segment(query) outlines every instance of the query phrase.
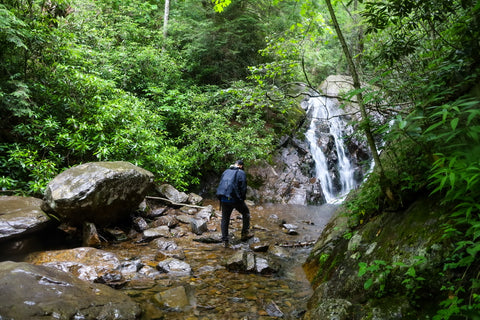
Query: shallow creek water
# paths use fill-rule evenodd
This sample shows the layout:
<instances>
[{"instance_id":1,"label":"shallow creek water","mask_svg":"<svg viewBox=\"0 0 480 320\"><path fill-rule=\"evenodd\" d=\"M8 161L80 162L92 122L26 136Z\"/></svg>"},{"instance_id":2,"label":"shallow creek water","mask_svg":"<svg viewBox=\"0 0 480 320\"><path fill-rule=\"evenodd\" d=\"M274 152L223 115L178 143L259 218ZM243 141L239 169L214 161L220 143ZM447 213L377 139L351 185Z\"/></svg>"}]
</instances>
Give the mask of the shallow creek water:
<instances>
[{"instance_id":1,"label":"shallow creek water","mask_svg":"<svg viewBox=\"0 0 480 320\"><path fill-rule=\"evenodd\" d=\"M132 279L121 290L141 304L143 311L143 319L217 319L221 320L252 319L275 319L281 310L284 319L300 319L306 308L307 301L313 292L301 268L312 246L293 246L315 241L335 209L334 205L306 206L266 204L251 207L251 226L255 236L251 241L258 241L281 245L289 257L282 260L281 272L271 275L245 274L228 271L224 266L225 261L238 250L250 250L248 244L239 241L242 221L238 212L234 211L230 226L230 232L234 239L230 248L225 248L219 243L204 243L193 241L194 236L185 235L174 238L175 242L182 248L185 254L185 261L192 267L192 275L180 277L166 275L156 280ZM127 241L109 245L101 249L118 254L119 259L133 259L150 260L152 266L158 263L157 250L146 244L140 244ZM161 307L155 297L162 292L180 286L184 287L189 301L188 307L172 309ZM298 235L289 235L281 228L279 221L297 226ZM209 225L210 232L220 232L220 217L212 219ZM214 207L218 209L218 203L210 202Z\"/></svg>"}]
</instances>

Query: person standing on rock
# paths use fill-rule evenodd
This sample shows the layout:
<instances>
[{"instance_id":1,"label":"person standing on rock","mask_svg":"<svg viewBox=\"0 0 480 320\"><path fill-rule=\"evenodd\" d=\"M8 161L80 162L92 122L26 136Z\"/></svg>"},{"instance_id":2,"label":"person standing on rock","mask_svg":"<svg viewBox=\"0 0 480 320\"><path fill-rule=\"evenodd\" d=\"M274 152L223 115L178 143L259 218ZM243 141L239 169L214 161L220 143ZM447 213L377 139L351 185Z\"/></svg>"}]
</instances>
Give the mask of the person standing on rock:
<instances>
[{"instance_id":1,"label":"person standing on rock","mask_svg":"<svg viewBox=\"0 0 480 320\"><path fill-rule=\"evenodd\" d=\"M245 203L247 187L247 182L246 175L243 169L244 165L243 160L237 160L234 165L231 166L223 172L217 190L216 194L221 203L222 217L221 223L222 241L225 247L228 247L229 243L228 234L229 236L229 226L231 214L234 208L241 213L243 219L242 224L241 240L245 241L252 237L249 231L250 225L250 211Z\"/></svg>"}]
</instances>

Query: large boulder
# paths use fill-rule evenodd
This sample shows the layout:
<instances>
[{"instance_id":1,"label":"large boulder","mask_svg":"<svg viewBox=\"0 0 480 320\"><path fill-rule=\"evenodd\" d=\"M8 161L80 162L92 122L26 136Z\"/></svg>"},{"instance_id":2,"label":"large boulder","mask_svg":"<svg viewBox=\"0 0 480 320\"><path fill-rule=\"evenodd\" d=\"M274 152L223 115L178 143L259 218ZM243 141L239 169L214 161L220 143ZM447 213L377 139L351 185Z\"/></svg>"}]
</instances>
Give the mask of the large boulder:
<instances>
[{"instance_id":1,"label":"large boulder","mask_svg":"<svg viewBox=\"0 0 480 320\"><path fill-rule=\"evenodd\" d=\"M101 226L116 222L128 217L130 213L136 210L153 184L153 173L127 162L118 162L98 162L82 164L68 169L57 176L50 182L46 188L43 207L46 211L51 212L62 220L75 225L79 225L86 220Z\"/></svg>"},{"instance_id":2,"label":"large boulder","mask_svg":"<svg viewBox=\"0 0 480 320\"><path fill-rule=\"evenodd\" d=\"M402 319L425 319L429 317L421 312L430 312L438 306L438 302L446 298L446 293L442 288L451 275L446 274L443 269L445 259L451 254L453 247L444 237L444 230L440 227L445 224L447 217L443 208L437 207L438 199L419 199L405 210L394 212L385 212L364 224L359 224L354 231L350 228L355 224L339 210L332 218L322 233L303 266L307 277L311 282L315 290L309 302L309 309L303 319L381 319L385 320ZM418 304L423 307L417 310ZM355 317L348 313L352 311Z\"/></svg>"},{"instance_id":3,"label":"large boulder","mask_svg":"<svg viewBox=\"0 0 480 320\"><path fill-rule=\"evenodd\" d=\"M10 196L0 196L0 241L9 240L13 238L17 238L43 229L49 225L50 219L41 209L42 200L40 199L30 197Z\"/></svg>"},{"instance_id":4,"label":"large boulder","mask_svg":"<svg viewBox=\"0 0 480 320\"><path fill-rule=\"evenodd\" d=\"M69 274L56 269L43 266L32 265L27 263L17 263L8 261L0 263L0 318L16 320L31 319L114 319L137 319L141 312L139 306L126 295L107 286L83 281Z\"/></svg>"}]
</instances>

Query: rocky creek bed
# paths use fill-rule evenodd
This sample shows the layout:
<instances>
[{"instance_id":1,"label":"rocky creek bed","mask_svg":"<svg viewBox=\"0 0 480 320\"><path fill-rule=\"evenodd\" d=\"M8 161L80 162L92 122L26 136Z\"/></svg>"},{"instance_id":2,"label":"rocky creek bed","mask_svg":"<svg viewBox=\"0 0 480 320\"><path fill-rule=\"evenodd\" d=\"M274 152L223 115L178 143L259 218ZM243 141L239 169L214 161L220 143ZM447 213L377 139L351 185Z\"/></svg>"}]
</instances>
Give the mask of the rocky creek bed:
<instances>
[{"instance_id":1,"label":"rocky creek bed","mask_svg":"<svg viewBox=\"0 0 480 320\"><path fill-rule=\"evenodd\" d=\"M131 280L122 290L143 306L145 320L165 317L165 319L271 319L276 318L299 319L306 308L306 304L312 293L311 285L306 279L301 266L309 252L309 248L302 245L315 241L333 211L334 206L311 207L288 205L264 205L251 208L253 229L256 236L247 243L242 243L234 240L232 248L223 248L221 244L197 242L198 237L185 236L174 240L185 255L185 260L191 267L191 274L183 276L160 275L157 280ZM269 272L262 274L255 272L239 272L235 270L227 270L232 258L240 252L251 252L263 246L269 246L267 253L257 252L253 253L258 257L276 257L272 263L278 263L278 272ZM125 259L139 258L138 246L127 242L110 246L106 250L113 252ZM230 226L234 236L239 237L241 225L240 215L234 215ZM155 256L155 246L145 245L141 253L142 257ZM215 228L219 229L220 219L214 218L209 228L215 239ZM281 227L282 222L287 222L298 227L297 232L293 232ZM210 237L207 232L203 239Z\"/></svg>"},{"instance_id":2,"label":"rocky creek bed","mask_svg":"<svg viewBox=\"0 0 480 320\"><path fill-rule=\"evenodd\" d=\"M133 300L139 308L120 318L163 319L300 319L307 307L307 302L313 293L303 271L302 266L312 246L335 209L334 205L312 206L269 204L250 206L252 218L252 229L255 235L248 243L240 242L241 215L234 211L230 227L233 246L225 249L220 242L220 214L217 202L205 200L203 205L213 211L204 231L195 233L191 223L182 222L182 217L194 216L202 209L172 208L161 217L177 217L177 222L158 227L155 235L128 228L100 229L99 233L101 240L96 248L80 246L65 249L65 242L46 241L50 247L22 256L11 257L18 261L24 261L30 264L54 267L72 274L93 286L111 287L118 293L129 297L130 301L125 301L125 307ZM87 319L99 317L90 313L75 313L76 319ZM63 314L53 312L40 317L46 319L62 318ZM49 280L48 286L60 280ZM24 273L33 274L34 272L25 269ZM37 302L28 300L23 302L33 304ZM13 260L4 256L2 260Z\"/></svg>"}]
</instances>

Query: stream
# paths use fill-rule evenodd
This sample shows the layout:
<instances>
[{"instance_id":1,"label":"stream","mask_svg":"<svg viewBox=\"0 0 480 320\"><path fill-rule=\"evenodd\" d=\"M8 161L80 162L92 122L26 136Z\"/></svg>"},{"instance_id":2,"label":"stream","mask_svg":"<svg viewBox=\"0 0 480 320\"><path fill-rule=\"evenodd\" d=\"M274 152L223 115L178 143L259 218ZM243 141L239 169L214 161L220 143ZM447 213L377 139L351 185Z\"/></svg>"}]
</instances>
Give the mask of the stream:
<instances>
[{"instance_id":1,"label":"stream","mask_svg":"<svg viewBox=\"0 0 480 320\"><path fill-rule=\"evenodd\" d=\"M327 204L320 206L305 206L274 204L251 206L251 224L255 237L249 240L250 243L257 241L278 245L283 253L281 260L281 271L270 275L246 274L229 271L224 267L226 259L239 250L250 250L249 245L234 239L232 248L225 248L219 243L203 243L194 241L195 236L186 234L174 239L185 255L184 261L191 266L192 272L190 276L177 277L166 274L157 279L132 279L121 289L141 305L143 312L142 319L253 319L275 319L281 316L285 319L300 319L306 308L306 304L312 293L312 289L303 272L302 265L309 253L311 246L291 246L295 244L314 242L317 238L335 209L335 205ZM129 241L116 243L112 243L101 249L114 253L122 260L140 259L145 263L155 264L157 250L145 243L140 244ZM180 287L184 288L189 300L187 306L179 308L170 308L159 305L157 297L167 290ZM231 234L238 239L241 228L241 215L234 211L230 225ZM281 222L296 225L297 235L287 234L280 226ZM211 232L220 232L220 217L211 220L209 228ZM211 202L214 207L218 204Z\"/></svg>"}]
</instances>

